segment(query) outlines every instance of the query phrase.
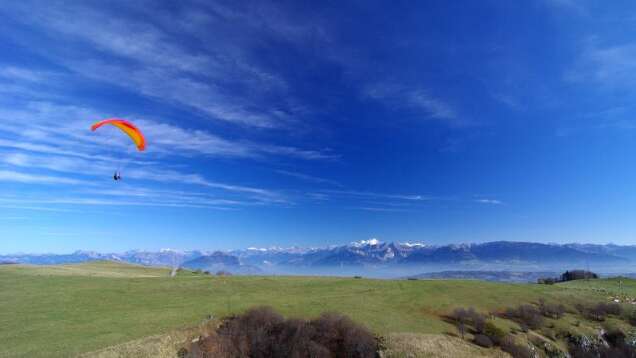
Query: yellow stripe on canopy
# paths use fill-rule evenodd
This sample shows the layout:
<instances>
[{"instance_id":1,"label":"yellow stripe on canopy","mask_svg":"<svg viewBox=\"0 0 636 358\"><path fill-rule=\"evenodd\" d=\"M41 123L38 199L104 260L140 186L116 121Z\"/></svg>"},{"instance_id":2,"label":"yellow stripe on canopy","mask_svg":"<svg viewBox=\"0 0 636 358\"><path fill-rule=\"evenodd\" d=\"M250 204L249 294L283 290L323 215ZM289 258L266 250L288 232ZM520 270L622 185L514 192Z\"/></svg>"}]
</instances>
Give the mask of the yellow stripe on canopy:
<instances>
[{"instance_id":1,"label":"yellow stripe on canopy","mask_svg":"<svg viewBox=\"0 0 636 358\"><path fill-rule=\"evenodd\" d=\"M140 147L143 143L143 140L141 136L133 129L125 125L120 123L115 122L111 124L117 127L123 131L132 139L136 146Z\"/></svg>"},{"instance_id":2,"label":"yellow stripe on canopy","mask_svg":"<svg viewBox=\"0 0 636 358\"><path fill-rule=\"evenodd\" d=\"M145 150L146 146L146 142L144 136L138 128L131 123L123 119L111 118L96 123L90 128L94 131L100 127L106 124L110 124L117 127L129 136L135 144L140 151Z\"/></svg>"}]
</instances>

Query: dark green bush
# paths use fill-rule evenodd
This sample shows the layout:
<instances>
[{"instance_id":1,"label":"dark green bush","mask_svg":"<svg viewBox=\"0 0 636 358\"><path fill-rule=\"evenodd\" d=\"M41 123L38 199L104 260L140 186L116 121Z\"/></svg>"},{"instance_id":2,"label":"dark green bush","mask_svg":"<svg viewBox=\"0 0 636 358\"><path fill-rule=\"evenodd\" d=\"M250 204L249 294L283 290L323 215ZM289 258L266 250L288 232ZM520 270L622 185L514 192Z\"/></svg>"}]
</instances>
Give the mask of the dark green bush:
<instances>
[{"instance_id":1,"label":"dark green bush","mask_svg":"<svg viewBox=\"0 0 636 358\"><path fill-rule=\"evenodd\" d=\"M493 343L497 344L501 343L506 334L503 330L494 324L495 323L491 321L487 321L484 325L483 331L482 333L487 336L491 339Z\"/></svg>"}]
</instances>

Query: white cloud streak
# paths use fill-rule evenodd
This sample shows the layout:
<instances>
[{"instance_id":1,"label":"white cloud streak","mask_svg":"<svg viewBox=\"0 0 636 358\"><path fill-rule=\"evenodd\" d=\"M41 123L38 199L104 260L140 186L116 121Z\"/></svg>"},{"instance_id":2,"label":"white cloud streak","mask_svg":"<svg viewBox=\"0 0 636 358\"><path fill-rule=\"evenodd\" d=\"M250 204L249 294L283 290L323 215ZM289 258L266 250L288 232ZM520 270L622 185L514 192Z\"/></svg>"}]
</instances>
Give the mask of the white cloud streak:
<instances>
[{"instance_id":1,"label":"white cloud streak","mask_svg":"<svg viewBox=\"0 0 636 358\"><path fill-rule=\"evenodd\" d=\"M344 186L336 181L319 177L309 175L301 173L284 170L276 170L276 173L296 178L308 182L320 184L326 184L338 187L342 187Z\"/></svg>"},{"instance_id":2,"label":"white cloud streak","mask_svg":"<svg viewBox=\"0 0 636 358\"><path fill-rule=\"evenodd\" d=\"M484 204L497 205L503 205L503 202L499 200L493 199L476 199L475 202Z\"/></svg>"},{"instance_id":3,"label":"white cloud streak","mask_svg":"<svg viewBox=\"0 0 636 358\"><path fill-rule=\"evenodd\" d=\"M56 40L64 39L65 46L55 46L55 42L41 54L64 66L71 71L96 80L103 81L158 100L194 109L214 119L247 126L268 128L286 126L296 119L286 111L281 111L268 104L273 91L279 98L287 95L285 81L261 67L247 55L244 41L238 42L216 40L213 46L204 46L197 52L185 48L178 37L171 34L175 26L189 30L189 35L208 35L211 27L219 23L200 9L190 9L191 13L198 12L196 20L187 25L180 21L162 24L168 28L160 28L162 20L156 12L147 14L152 21L141 22L121 16L108 16L108 9L99 9L84 3L41 6L27 4L12 4L3 10L13 18L41 31ZM241 92L231 92L227 88L247 88L250 92L249 99ZM91 51L67 45L79 43L90 45ZM78 52L71 56L67 55L69 51ZM208 39L201 38L202 43L206 44Z\"/></svg>"},{"instance_id":4,"label":"white cloud streak","mask_svg":"<svg viewBox=\"0 0 636 358\"><path fill-rule=\"evenodd\" d=\"M0 198L0 206L22 209L39 210L47 207L37 206L28 206L34 204L56 205L89 206L134 206L157 207L187 208L206 209L233 210L229 207L219 206L214 202L200 203L175 202L159 201L142 201L120 200L112 200L101 198L87 198L64 197L60 198L19 199L12 199ZM59 211L65 209L51 208L51 211Z\"/></svg>"},{"instance_id":5,"label":"white cloud streak","mask_svg":"<svg viewBox=\"0 0 636 358\"><path fill-rule=\"evenodd\" d=\"M92 120L106 117L107 115L91 109L38 101L34 101L21 108L15 108L11 110L0 109L0 130L28 139L27 141L13 142L0 139L0 145L36 151L58 154L78 156L87 158L86 152L102 151L106 148L114 146L123 150L131 148L127 138L105 128L93 133L88 130ZM228 140L204 130L188 129L155 120L135 119L135 123L142 128L149 142L148 152L174 156L199 156L241 158L263 158L271 156L277 156L309 160L322 160L338 158L334 154L322 151L300 149L300 148L257 143L244 140ZM81 151L70 151L63 149L69 147L85 149ZM50 147L54 145L61 148ZM134 118L142 117L133 115Z\"/></svg>"},{"instance_id":6,"label":"white cloud streak","mask_svg":"<svg viewBox=\"0 0 636 358\"><path fill-rule=\"evenodd\" d=\"M600 46L597 38L592 38L587 41L585 46L581 52L578 60L570 70L566 72L565 79L572 82L584 82L589 81L609 87L613 88L618 87L624 88L633 86L636 82L636 43L626 43L615 45Z\"/></svg>"},{"instance_id":7,"label":"white cloud streak","mask_svg":"<svg viewBox=\"0 0 636 358\"><path fill-rule=\"evenodd\" d=\"M462 122L456 109L447 102L432 95L424 89L391 83L377 83L365 87L362 92L364 96L381 102L393 107L411 109L415 110L423 114L427 117L433 119L445 120L451 123L457 123Z\"/></svg>"},{"instance_id":8,"label":"white cloud streak","mask_svg":"<svg viewBox=\"0 0 636 358\"><path fill-rule=\"evenodd\" d=\"M393 199L411 201L428 201L436 199L428 196L413 194L390 194L386 193L366 192L362 191L342 190L325 190L321 191L328 194L344 196L360 197L369 198L378 198Z\"/></svg>"},{"instance_id":9,"label":"white cloud streak","mask_svg":"<svg viewBox=\"0 0 636 358\"><path fill-rule=\"evenodd\" d=\"M87 185L91 185L88 182L76 179L67 178L52 176L32 174L13 171L5 170L0 170L0 181L9 182L32 184L45 184L49 185L51 184L80 185L78 184Z\"/></svg>"},{"instance_id":10,"label":"white cloud streak","mask_svg":"<svg viewBox=\"0 0 636 358\"><path fill-rule=\"evenodd\" d=\"M146 168L128 168L124 174L124 179L146 180L150 181L173 184L187 184L194 185L247 195L252 199L264 202L281 203L287 202L284 195L275 191L259 188L211 181L197 174L183 173L173 170ZM58 156L35 156L22 153L10 153L0 157L0 161L11 166L32 169L44 169L59 172L94 176L109 177L112 166L104 162L83 160L75 158L71 159ZM59 178L58 183L63 184L78 183L90 184L90 182L73 179ZM21 178L23 183L30 179L28 175L21 177L17 175L12 175L13 181L17 181ZM49 183L54 183L55 177L43 177L39 182L44 184L45 178L49 178ZM37 178L33 177L30 182L38 183Z\"/></svg>"}]
</instances>

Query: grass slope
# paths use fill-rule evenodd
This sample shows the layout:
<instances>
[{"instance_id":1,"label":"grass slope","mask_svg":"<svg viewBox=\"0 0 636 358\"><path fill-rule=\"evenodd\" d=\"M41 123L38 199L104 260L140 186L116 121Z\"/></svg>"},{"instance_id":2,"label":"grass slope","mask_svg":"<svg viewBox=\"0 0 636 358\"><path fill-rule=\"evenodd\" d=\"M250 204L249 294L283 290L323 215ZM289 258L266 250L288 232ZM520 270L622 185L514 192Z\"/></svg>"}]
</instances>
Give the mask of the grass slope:
<instances>
[{"instance_id":1,"label":"grass slope","mask_svg":"<svg viewBox=\"0 0 636 358\"><path fill-rule=\"evenodd\" d=\"M169 270L106 262L84 264L42 267L8 265L0 267L0 341L0 356L50 356L66 357L195 324L209 314L217 317L239 312L256 305L270 305L286 316L313 317L325 311L335 311L346 314L381 334L404 332L432 334L456 331L453 327L439 317L459 306L488 310L537 300L540 296L565 302L586 297L592 300L604 299L607 293L576 285L528 285L493 283L477 281L408 281L313 277L216 277L183 273L174 278L168 277ZM611 288L612 281L599 281ZM636 290L633 282L629 282L629 290Z\"/></svg>"}]
</instances>

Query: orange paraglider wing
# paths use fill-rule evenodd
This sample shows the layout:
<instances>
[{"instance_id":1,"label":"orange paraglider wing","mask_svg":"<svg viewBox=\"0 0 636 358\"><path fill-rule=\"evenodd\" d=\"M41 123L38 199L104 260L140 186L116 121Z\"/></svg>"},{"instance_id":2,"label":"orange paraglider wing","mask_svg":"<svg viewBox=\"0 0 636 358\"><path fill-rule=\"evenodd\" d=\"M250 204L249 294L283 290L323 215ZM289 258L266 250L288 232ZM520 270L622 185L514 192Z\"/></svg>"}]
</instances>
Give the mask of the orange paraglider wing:
<instances>
[{"instance_id":1,"label":"orange paraglider wing","mask_svg":"<svg viewBox=\"0 0 636 358\"><path fill-rule=\"evenodd\" d=\"M146 141L144 136L142 132L134 125L130 122L122 119L113 118L100 121L92 125L91 130L94 131L104 125L110 124L120 129L130 137L137 147L138 151L144 151L146 148Z\"/></svg>"}]
</instances>

